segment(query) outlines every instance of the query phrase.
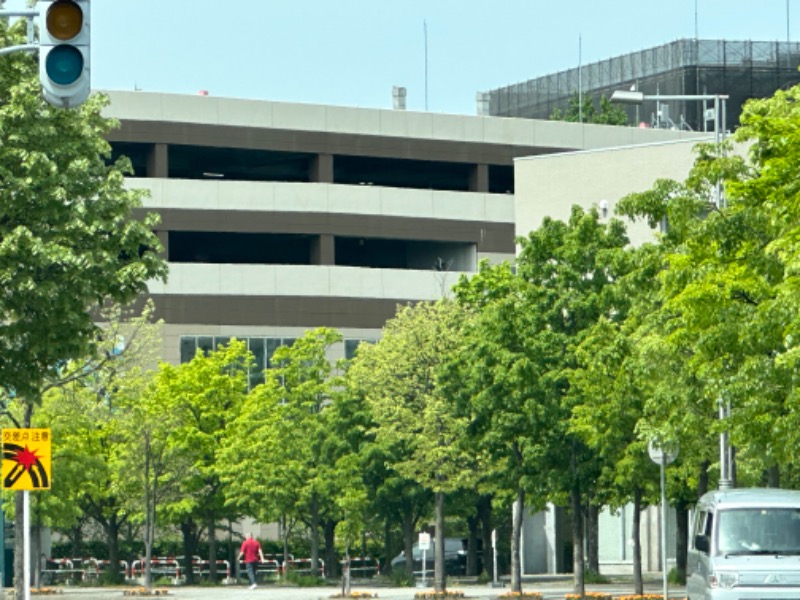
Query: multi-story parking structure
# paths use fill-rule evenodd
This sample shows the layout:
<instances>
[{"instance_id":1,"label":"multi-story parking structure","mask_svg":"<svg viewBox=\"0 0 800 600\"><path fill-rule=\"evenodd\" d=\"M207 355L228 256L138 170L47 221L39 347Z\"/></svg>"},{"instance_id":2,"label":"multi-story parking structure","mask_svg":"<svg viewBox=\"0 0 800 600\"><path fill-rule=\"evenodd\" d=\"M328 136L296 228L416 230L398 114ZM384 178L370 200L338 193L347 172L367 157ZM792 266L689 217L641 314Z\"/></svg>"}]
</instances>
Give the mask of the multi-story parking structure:
<instances>
[{"instance_id":1,"label":"multi-story parking structure","mask_svg":"<svg viewBox=\"0 0 800 600\"><path fill-rule=\"evenodd\" d=\"M163 358L174 363L193 357L198 347L208 349L235 337L247 340L259 366L250 377L258 383L274 349L314 327L327 326L339 329L347 340L332 358L350 355L360 339L375 340L399 304L441 298L462 273L475 272L479 260L503 261L515 255L514 159L523 156L686 138L688 133L491 117L465 116L134 92L110 92L108 115L120 119L121 127L109 135L114 155L130 156L135 173L127 185L151 191L144 208L161 213L160 235L169 265L169 281L149 285L159 318L165 320Z\"/></svg>"}]
</instances>

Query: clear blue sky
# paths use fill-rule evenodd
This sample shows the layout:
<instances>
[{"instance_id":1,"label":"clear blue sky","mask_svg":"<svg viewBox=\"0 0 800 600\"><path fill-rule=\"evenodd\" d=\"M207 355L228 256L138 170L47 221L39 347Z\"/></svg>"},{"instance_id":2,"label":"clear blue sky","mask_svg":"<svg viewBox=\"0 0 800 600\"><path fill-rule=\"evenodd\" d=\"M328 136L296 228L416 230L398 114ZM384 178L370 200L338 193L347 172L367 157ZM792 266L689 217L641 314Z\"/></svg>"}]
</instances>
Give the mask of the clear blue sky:
<instances>
[{"instance_id":1,"label":"clear blue sky","mask_svg":"<svg viewBox=\"0 0 800 600\"><path fill-rule=\"evenodd\" d=\"M475 114L475 93L595 61L693 36L709 39L785 41L800 36L800 0L433 0L92 0L92 76L94 89L119 89L194 94L203 89L216 96L382 108L390 108L393 84L408 88L408 110L425 110L425 25L427 29L427 107L434 112ZM7 0L5 9L24 7L24 0Z\"/></svg>"}]
</instances>

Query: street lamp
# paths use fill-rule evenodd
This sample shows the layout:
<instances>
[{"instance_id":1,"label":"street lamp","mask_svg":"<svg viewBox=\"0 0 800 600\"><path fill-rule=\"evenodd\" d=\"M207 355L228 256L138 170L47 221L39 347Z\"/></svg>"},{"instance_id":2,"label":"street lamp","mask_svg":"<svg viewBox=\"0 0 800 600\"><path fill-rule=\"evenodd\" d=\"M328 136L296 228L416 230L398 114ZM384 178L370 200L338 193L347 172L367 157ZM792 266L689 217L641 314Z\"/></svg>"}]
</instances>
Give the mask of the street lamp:
<instances>
[{"instance_id":1,"label":"street lamp","mask_svg":"<svg viewBox=\"0 0 800 600\"><path fill-rule=\"evenodd\" d=\"M634 90L615 90L609 100L614 103L641 105L645 100L654 100L658 102L671 100L678 101L713 101L714 129L714 142L718 150L721 143L724 139L726 116L726 104L729 96L717 94L679 95L647 95L642 92ZM723 431L720 434L720 474L719 489L726 489L732 486L732 463L729 448L727 432ZM721 182L717 181L715 187L715 203L718 208L723 208ZM720 422L726 420L730 415L730 405L720 402L719 409ZM704 123L708 120L704 113Z\"/></svg>"},{"instance_id":2,"label":"street lamp","mask_svg":"<svg viewBox=\"0 0 800 600\"><path fill-rule=\"evenodd\" d=\"M729 96L720 94L674 95L647 95L642 92L634 90L614 90L609 101L613 103L639 105L648 100L655 101L659 103L663 101L714 101L713 111L714 129L714 143L718 146L724 140L726 116L726 107ZM715 203L718 208L722 207L721 185L717 181L715 192ZM704 111L704 125L707 121L708 111Z\"/></svg>"}]
</instances>

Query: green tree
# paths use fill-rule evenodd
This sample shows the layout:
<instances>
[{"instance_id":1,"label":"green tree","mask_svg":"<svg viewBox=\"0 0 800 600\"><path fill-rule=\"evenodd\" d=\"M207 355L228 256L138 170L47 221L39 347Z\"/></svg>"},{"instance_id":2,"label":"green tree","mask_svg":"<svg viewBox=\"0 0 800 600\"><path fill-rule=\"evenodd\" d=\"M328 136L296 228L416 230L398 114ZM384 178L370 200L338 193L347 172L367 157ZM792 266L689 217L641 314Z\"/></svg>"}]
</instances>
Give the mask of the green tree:
<instances>
[{"instance_id":1,"label":"green tree","mask_svg":"<svg viewBox=\"0 0 800 600\"><path fill-rule=\"evenodd\" d=\"M165 504L181 501L184 476L192 467L192 455L187 449L172 443L171 436L174 430L182 425L177 414L164 409L157 392L157 370L149 369L136 378L129 378L116 396L124 411L119 418L119 476L126 484L128 492L126 496L132 523L142 528L144 545L144 587L150 590L152 581L151 564L159 519L159 508Z\"/></svg>"},{"instance_id":2,"label":"green tree","mask_svg":"<svg viewBox=\"0 0 800 600\"><path fill-rule=\"evenodd\" d=\"M549 391L550 383L545 376L548 366L555 367L561 349L555 351L551 341L534 333L546 329L541 310L533 303L528 282L516 275L509 263L491 267L482 262L478 273L469 279L463 277L455 289L457 300L477 315L465 334L467 341L454 369L446 381L453 394L465 397L471 408L473 421L469 430L476 444L487 453L490 469L485 484L494 489L501 504L512 504L511 567L511 591L520 593L522 584L521 547L522 523L525 508L543 509L549 499L549 448L557 441L551 436L558 435L558 420L563 417L560 405Z\"/></svg>"},{"instance_id":3,"label":"green tree","mask_svg":"<svg viewBox=\"0 0 800 600\"><path fill-rule=\"evenodd\" d=\"M240 415L228 429L220 465L239 464L243 467L232 474L229 469L220 476L229 488L228 503L244 514L251 515L262 522L278 519L302 520L307 525L311 536L312 571L319 574L320 534L324 514L335 510L335 496L337 489L336 462L328 454L330 430L325 415L328 406L336 400L341 388L340 378L334 375L327 354L330 347L341 340L341 334L332 329L320 328L307 332L292 345L278 348L271 359L278 367L267 370L265 383L251 391ZM286 549L288 532L284 530L284 544Z\"/></svg>"},{"instance_id":4,"label":"green tree","mask_svg":"<svg viewBox=\"0 0 800 600\"><path fill-rule=\"evenodd\" d=\"M370 511L383 521L383 550L384 562L381 573L389 574L392 570L390 561L399 549L392 538L396 524L400 523L404 556L411 556L420 520L432 513L433 495L416 482L398 473L391 466L408 455L408 447L402 443L376 437L376 423L363 392L357 389L358 384L355 377L345 376L346 393L332 406L341 415L333 421L332 431L337 438L346 440L350 447L359 454L364 484L367 488ZM413 578L413 561L405 561L405 571L408 578ZM369 344L363 343L359 348L368 348Z\"/></svg>"},{"instance_id":5,"label":"green tree","mask_svg":"<svg viewBox=\"0 0 800 600\"><path fill-rule=\"evenodd\" d=\"M584 94L580 102L579 95L576 91L570 96L566 111L556 108L550 116L550 120L557 120L561 121L611 125L628 125L628 116L623 109L612 104L606 96L601 96L599 102L599 110L595 105L594 101L590 95Z\"/></svg>"},{"instance_id":6,"label":"green tree","mask_svg":"<svg viewBox=\"0 0 800 600\"><path fill-rule=\"evenodd\" d=\"M628 242L623 223L615 219L603 224L596 210L586 211L574 205L567 223L545 218L540 228L521 239L516 272L526 283L529 310L539 313L540 325L528 333L533 339L526 343L542 345L550 358L537 378L544 384L546 406L560 406L561 416L550 420L557 425L554 441L548 448L548 456L555 459L550 464L551 486L570 498L573 526L573 556L576 592L584 594L584 564L582 514L588 500L597 492L596 481L602 466L600 459L569 427L570 416L583 399L572 378L572 372L578 364L576 350L599 320L621 321L628 312L629 300L615 284L631 270L632 266L625 248Z\"/></svg>"},{"instance_id":7,"label":"green tree","mask_svg":"<svg viewBox=\"0 0 800 600\"><path fill-rule=\"evenodd\" d=\"M165 514L171 522L180 525L184 540L185 571L189 582L193 580L191 557L197 554L198 524L205 526L209 546L210 576L213 581L216 576L216 524L225 518L235 518L241 515L225 503L227 491L221 472L229 470L230 463L222 463L220 456L227 429L240 413L248 392L248 372L253 360L243 341L233 338L227 346L221 346L206 355L200 350L191 361L177 366L162 364L151 393L151 400L177 422L169 434L170 443L177 449L183 449L183 459L189 465L182 474L179 500L164 504Z\"/></svg>"},{"instance_id":8,"label":"green tree","mask_svg":"<svg viewBox=\"0 0 800 600\"><path fill-rule=\"evenodd\" d=\"M461 348L461 328L470 316L452 300L445 299L435 303L422 303L401 308L396 316L386 324L382 339L374 345L361 348L347 374L352 386L366 397L377 425L376 435L381 445L405 447L408 451L392 466L400 475L416 482L433 493L435 498L436 543L434 547L435 589L440 592L445 590L444 552L445 526L445 496L464 488L474 487L476 479L476 455L473 448L465 446L463 433L468 423L452 398L443 393L439 382L445 366Z\"/></svg>"},{"instance_id":9,"label":"green tree","mask_svg":"<svg viewBox=\"0 0 800 600\"><path fill-rule=\"evenodd\" d=\"M119 574L119 530L141 506L128 502L132 496L139 497L132 485L137 472L131 463L132 455L123 444L130 422L127 403L123 399L143 389L151 374L160 346L159 324L152 322L152 305L148 304L141 315L132 317L128 312L114 306L104 313L99 355L85 361L73 361L61 367L59 383L45 393L42 406L34 416L34 424L51 428L54 441L52 463L58 482L42 499L38 508L48 524L59 529L69 529L80 525L83 517L93 520L104 531L109 550L112 578Z\"/></svg>"}]
</instances>

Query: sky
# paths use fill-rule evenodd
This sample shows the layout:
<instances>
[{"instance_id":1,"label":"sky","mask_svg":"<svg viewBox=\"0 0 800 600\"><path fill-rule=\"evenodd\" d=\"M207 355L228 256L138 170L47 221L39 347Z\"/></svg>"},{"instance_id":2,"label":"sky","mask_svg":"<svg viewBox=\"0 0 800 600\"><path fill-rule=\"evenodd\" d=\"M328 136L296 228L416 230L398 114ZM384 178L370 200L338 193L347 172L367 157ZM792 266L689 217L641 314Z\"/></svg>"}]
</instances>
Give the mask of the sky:
<instances>
[{"instance_id":1,"label":"sky","mask_svg":"<svg viewBox=\"0 0 800 600\"><path fill-rule=\"evenodd\" d=\"M93 89L196 94L205 89L211 96L391 109L393 85L407 87L407 110L475 115L477 93L685 38L796 42L800 32L800 0L403 0L92 0L91 68ZM25 8L25 0L6 0L5 10Z\"/></svg>"}]
</instances>

